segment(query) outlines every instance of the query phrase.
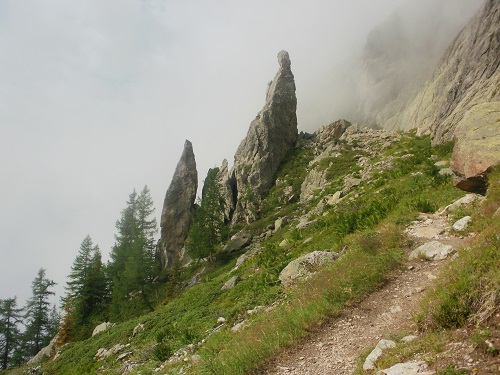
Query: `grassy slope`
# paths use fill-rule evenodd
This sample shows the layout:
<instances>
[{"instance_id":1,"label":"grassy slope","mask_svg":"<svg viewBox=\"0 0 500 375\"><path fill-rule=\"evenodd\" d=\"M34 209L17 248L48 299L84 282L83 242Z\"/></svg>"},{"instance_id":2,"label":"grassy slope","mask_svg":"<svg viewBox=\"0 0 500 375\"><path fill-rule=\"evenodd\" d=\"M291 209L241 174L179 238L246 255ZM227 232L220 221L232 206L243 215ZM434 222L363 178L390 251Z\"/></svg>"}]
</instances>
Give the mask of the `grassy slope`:
<instances>
[{"instance_id":1,"label":"grassy slope","mask_svg":"<svg viewBox=\"0 0 500 375\"><path fill-rule=\"evenodd\" d=\"M327 207L315 217L315 223L302 230L293 229L294 221L262 243L262 252L244 263L236 272L230 273L235 264L235 259L222 261L197 284L165 302L153 312L123 323L93 338L67 345L57 360L43 365L44 374L92 374L101 368L100 373L123 373L123 363L112 356L106 360L95 361L94 356L99 348L110 348L116 344L132 344L125 351L133 351L127 361L139 363L131 373L149 374L177 349L207 339L197 352L201 357L199 364L181 363L172 367L184 366L194 373L238 374L256 369L263 359L290 344L326 316L339 312L346 303L352 303L384 282L384 274L398 266L406 241L400 234L398 226L409 221L420 211L435 210L464 194L453 188L450 179L439 175L430 154L449 157L449 147L432 150L428 137L420 138L408 133L402 141L385 150L377 159L394 156L394 167L388 170L379 171L374 183L357 186L337 207ZM304 207L296 202L285 204L281 198L285 186L291 186L297 194L312 154L309 148L292 151L277 176L286 183L274 187L266 200L261 219L245 229L259 235L266 226L280 216L293 216L310 209L311 205ZM296 288L286 292L280 286L278 278L280 272L288 262L300 255L315 250L344 251L344 256L331 266ZM341 168L334 165L324 167L337 168L332 176L332 187L325 189L324 195L339 185L345 174L359 172L351 147L342 160ZM228 327L242 319L246 311L256 306L272 306L271 310L247 317L248 327L236 333L230 332ZM243 278L231 291L221 291L221 286L234 274ZM216 327L219 315L227 319L226 326L219 332L208 337L207 331ZM133 327L142 322L146 329L132 338ZM205 266L201 264L188 271L191 275ZM396 157L402 153L413 154L404 160ZM286 238L289 244L283 248L277 245ZM320 193L312 203L319 202ZM167 368L160 373L169 373Z\"/></svg>"},{"instance_id":2,"label":"grassy slope","mask_svg":"<svg viewBox=\"0 0 500 375\"><path fill-rule=\"evenodd\" d=\"M459 250L457 258L451 262L435 283L435 287L428 292L422 304L420 312L415 317L421 332L420 338L408 344L401 344L384 354L377 364L378 369L388 368L396 363L417 359L425 360L432 364L445 349L448 343L457 341L456 333L463 332L475 349L475 358L483 357L483 361L488 362L488 358L499 354L500 348L488 346L484 340L493 337L499 337L500 333L497 314L500 310L500 215L493 215L500 208L500 169L490 175L490 182L485 203L458 213L457 218L472 214L472 226L467 230L478 234L468 245ZM456 375L470 373L459 369L454 359L444 356L438 374ZM358 373L364 373L358 367Z\"/></svg>"}]
</instances>

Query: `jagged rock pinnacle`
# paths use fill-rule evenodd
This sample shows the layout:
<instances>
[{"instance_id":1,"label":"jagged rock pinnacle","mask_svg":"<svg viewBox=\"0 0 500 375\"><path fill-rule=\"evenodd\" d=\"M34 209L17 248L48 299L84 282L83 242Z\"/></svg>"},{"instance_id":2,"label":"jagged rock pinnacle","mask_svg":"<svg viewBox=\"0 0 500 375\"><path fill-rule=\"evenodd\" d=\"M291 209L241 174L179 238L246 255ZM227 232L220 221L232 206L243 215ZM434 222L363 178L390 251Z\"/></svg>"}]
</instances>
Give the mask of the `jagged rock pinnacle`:
<instances>
[{"instance_id":1,"label":"jagged rock pinnacle","mask_svg":"<svg viewBox=\"0 0 500 375\"><path fill-rule=\"evenodd\" d=\"M175 170L171 183L166 193L161 218L161 237L158 244L157 251L157 257L160 261L162 268L169 268L176 257L182 262L186 260L187 256L183 250L183 246L193 217L194 207L198 184L198 176L196 168L196 163L192 145L190 141L186 140L184 146L183 152Z\"/></svg>"}]
</instances>

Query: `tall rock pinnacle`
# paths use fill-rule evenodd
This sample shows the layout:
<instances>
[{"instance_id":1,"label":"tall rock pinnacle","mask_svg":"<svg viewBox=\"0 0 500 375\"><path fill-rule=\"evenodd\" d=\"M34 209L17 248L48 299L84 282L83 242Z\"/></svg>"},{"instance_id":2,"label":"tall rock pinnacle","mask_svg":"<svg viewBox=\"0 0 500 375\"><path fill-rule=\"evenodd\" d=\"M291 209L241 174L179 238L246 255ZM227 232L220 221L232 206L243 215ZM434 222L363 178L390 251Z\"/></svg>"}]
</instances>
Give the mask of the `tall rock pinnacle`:
<instances>
[{"instance_id":1,"label":"tall rock pinnacle","mask_svg":"<svg viewBox=\"0 0 500 375\"><path fill-rule=\"evenodd\" d=\"M162 268L170 268L176 256L181 261L185 261L187 256L183 250L184 241L187 237L188 231L193 218L194 206L198 184L198 177L195 158L191 142L186 140L184 145L184 149L175 171L170 185L166 193L161 218L161 237L158 244L157 251L157 257L160 261Z\"/></svg>"},{"instance_id":2,"label":"tall rock pinnacle","mask_svg":"<svg viewBox=\"0 0 500 375\"><path fill-rule=\"evenodd\" d=\"M263 195L268 192L274 181L275 174L280 164L287 153L296 143L298 133L296 111L297 101L295 93L296 89L289 56L285 50L278 53L278 60L280 67L272 82L268 86L265 105L252 122L246 137L239 146L234 157L235 162L231 173L233 188L236 194L236 209L232 221L239 221L243 219L251 220L253 215L255 206Z\"/></svg>"}]
</instances>

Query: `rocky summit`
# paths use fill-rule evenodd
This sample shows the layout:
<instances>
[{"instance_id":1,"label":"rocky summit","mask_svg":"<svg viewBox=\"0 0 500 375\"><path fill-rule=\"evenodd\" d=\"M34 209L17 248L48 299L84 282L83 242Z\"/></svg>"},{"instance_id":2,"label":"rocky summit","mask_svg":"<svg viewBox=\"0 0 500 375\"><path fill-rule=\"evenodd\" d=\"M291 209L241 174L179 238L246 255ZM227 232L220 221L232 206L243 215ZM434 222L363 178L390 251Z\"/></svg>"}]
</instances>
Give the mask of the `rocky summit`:
<instances>
[{"instance_id":1,"label":"rocky summit","mask_svg":"<svg viewBox=\"0 0 500 375\"><path fill-rule=\"evenodd\" d=\"M198 184L198 177L195 158L192 145L190 141L186 140L184 146L183 152L177 165L170 185L166 193L161 218L161 236L157 248L157 257L160 261L162 268L170 268L173 262L177 257L182 263L186 261L188 256L183 249L184 242L187 237L188 231L193 218L194 206Z\"/></svg>"},{"instance_id":2,"label":"rocky summit","mask_svg":"<svg viewBox=\"0 0 500 375\"><path fill-rule=\"evenodd\" d=\"M279 70L268 86L265 105L252 122L246 136L239 146L234 157L234 166L230 173L231 185L236 197L235 210L232 221L251 220L255 218L255 206L259 200L270 188L273 184L276 171L287 153L296 143L298 133L296 111L297 101L295 93L296 89L289 56L285 50L278 53ZM232 202L228 202L230 206Z\"/></svg>"}]
</instances>

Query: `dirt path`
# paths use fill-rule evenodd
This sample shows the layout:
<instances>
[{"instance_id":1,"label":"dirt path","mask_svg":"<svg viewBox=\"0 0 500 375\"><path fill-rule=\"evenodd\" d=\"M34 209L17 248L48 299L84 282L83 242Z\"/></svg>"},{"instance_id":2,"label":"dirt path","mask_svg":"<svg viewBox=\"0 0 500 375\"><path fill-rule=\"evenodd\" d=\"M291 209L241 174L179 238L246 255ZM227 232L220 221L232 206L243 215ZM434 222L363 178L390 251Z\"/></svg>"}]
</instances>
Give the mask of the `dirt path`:
<instances>
[{"instance_id":1,"label":"dirt path","mask_svg":"<svg viewBox=\"0 0 500 375\"><path fill-rule=\"evenodd\" d=\"M435 261L416 260L409 261L404 269L394 271L390 276L387 284L356 306L347 309L341 317L331 320L314 330L295 347L272 360L267 367L265 374L325 374L342 375L353 374L358 357L366 350L374 347L380 339L390 339L392 333L403 332L410 334L416 333L416 327L413 318L426 289L430 286L444 265L449 260ZM458 238L448 235L448 226L444 218L436 216L422 217L420 221L407 229L408 234L419 243L435 240L456 246L462 241Z\"/></svg>"}]
</instances>

